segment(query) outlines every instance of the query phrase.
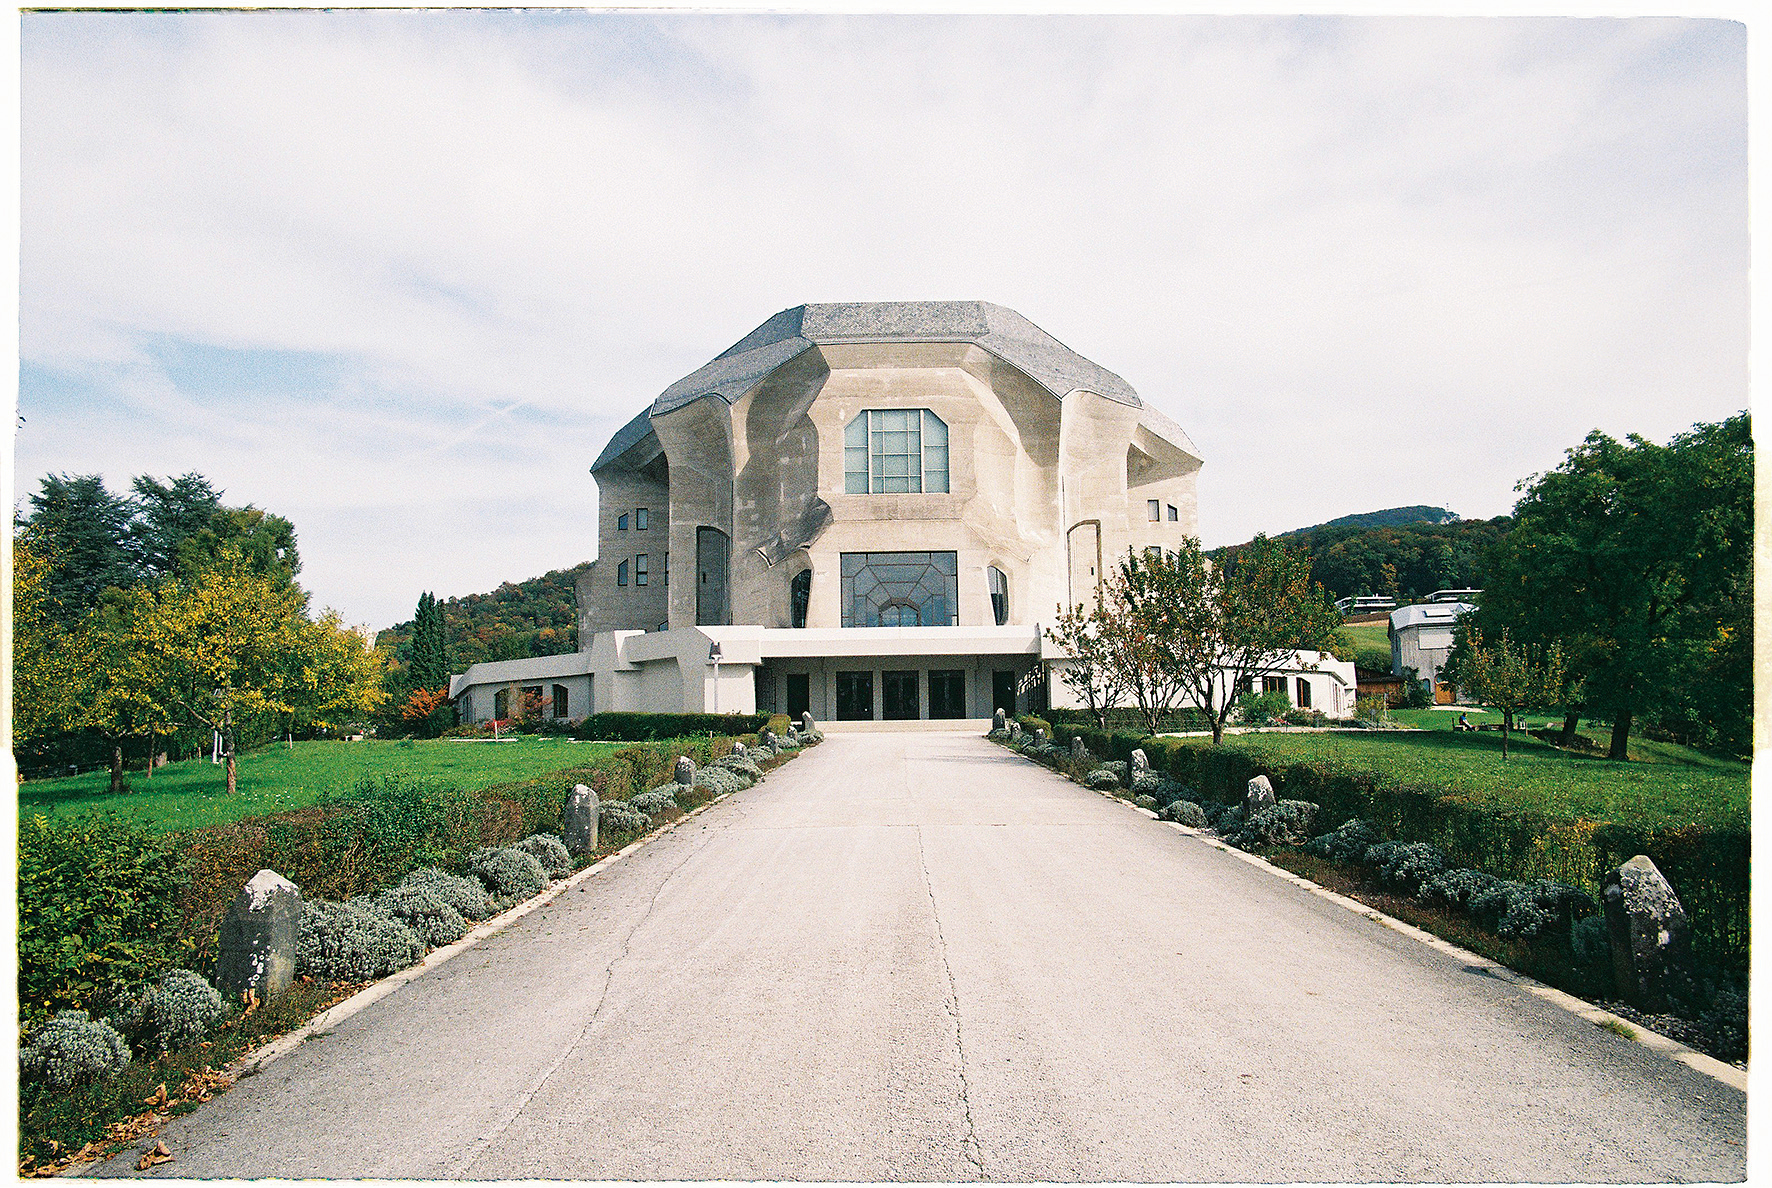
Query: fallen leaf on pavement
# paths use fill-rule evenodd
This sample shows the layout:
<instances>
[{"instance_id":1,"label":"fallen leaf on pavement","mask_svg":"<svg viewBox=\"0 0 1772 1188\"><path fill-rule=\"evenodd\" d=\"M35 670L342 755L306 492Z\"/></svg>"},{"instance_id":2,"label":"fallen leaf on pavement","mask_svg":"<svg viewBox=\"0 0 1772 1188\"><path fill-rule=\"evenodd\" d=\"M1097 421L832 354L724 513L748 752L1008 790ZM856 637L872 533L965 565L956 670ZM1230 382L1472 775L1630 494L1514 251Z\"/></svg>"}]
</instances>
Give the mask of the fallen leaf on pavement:
<instances>
[{"instance_id":1,"label":"fallen leaf on pavement","mask_svg":"<svg viewBox=\"0 0 1772 1188\"><path fill-rule=\"evenodd\" d=\"M142 1155L136 1166L136 1170L144 1170L157 1164L169 1161L174 1158L171 1153L166 1147L163 1141L157 1141L155 1145Z\"/></svg>"}]
</instances>

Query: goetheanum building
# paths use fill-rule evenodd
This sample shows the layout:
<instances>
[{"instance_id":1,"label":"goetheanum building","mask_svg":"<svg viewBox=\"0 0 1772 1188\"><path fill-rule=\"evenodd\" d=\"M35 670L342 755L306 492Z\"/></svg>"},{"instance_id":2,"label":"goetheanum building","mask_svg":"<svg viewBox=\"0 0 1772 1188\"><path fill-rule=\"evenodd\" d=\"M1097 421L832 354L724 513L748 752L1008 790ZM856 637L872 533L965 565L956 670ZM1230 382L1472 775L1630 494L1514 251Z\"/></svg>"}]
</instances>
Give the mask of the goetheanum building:
<instances>
[{"instance_id":1,"label":"goetheanum building","mask_svg":"<svg viewBox=\"0 0 1772 1188\"><path fill-rule=\"evenodd\" d=\"M599 487L598 558L578 582L579 654L477 666L451 683L466 721L492 717L496 692L560 685L573 712L810 710L819 719L977 718L1045 699L1043 628L1060 605L1092 601L1107 569L1129 549L1174 545L1197 532L1196 477L1203 461L1187 435L1115 374L1075 353L1013 311L980 301L806 305L778 313L710 362L671 386L611 439L591 469Z\"/></svg>"}]
</instances>

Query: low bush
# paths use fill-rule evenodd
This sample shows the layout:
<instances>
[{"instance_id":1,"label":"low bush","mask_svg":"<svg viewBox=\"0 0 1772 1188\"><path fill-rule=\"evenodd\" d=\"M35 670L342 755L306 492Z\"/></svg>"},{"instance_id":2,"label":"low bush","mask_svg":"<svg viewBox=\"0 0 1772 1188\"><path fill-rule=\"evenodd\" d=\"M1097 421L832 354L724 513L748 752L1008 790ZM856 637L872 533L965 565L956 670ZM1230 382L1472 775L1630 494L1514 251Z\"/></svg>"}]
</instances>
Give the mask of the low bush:
<instances>
[{"instance_id":1,"label":"low bush","mask_svg":"<svg viewBox=\"0 0 1772 1188\"><path fill-rule=\"evenodd\" d=\"M704 767L696 772L693 781L695 785L705 789L714 796L724 795L742 790L750 786L751 781L741 774L728 769L717 767Z\"/></svg>"},{"instance_id":2,"label":"low bush","mask_svg":"<svg viewBox=\"0 0 1772 1188\"><path fill-rule=\"evenodd\" d=\"M1445 870L1448 865L1445 854L1437 847L1426 843L1389 841L1372 846L1366 853L1365 862L1374 868L1378 878L1385 885L1414 895L1419 892L1423 883Z\"/></svg>"},{"instance_id":3,"label":"low bush","mask_svg":"<svg viewBox=\"0 0 1772 1188\"><path fill-rule=\"evenodd\" d=\"M202 1038L206 1031L233 1013L220 994L202 975L187 969L172 969L147 990L123 1017L123 1029L143 1051L165 1051L178 1048Z\"/></svg>"},{"instance_id":4,"label":"low bush","mask_svg":"<svg viewBox=\"0 0 1772 1188\"><path fill-rule=\"evenodd\" d=\"M486 887L478 878L450 874L436 867L424 867L409 873L398 887L402 889L427 892L455 911L466 920L481 920L492 914Z\"/></svg>"},{"instance_id":5,"label":"low bush","mask_svg":"<svg viewBox=\"0 0 1772 1188\"><path fill-rule=\"evenodd\" d=\"M771 716L766 714L738 714L609 712L589 715L573 726L574 737L587 740L637 741L673 739L710 734L733 737L759 732L771 723ZM783 732L789 729L784 716L777 731Z\"/></svg>"},{"instance_id":6,"label":"low bush","mask_svg":"<svg viewBox=\"0 0 1772 1188\"><path fill-rule=\"evenodd\" d=\"M1152 796L1143 794L1139 794L1132 797L1132 801L1136 806L1155 812L1158 808L1158 804L1156 798Z\"/></svg>"},{"instance_id":7,"label":"low bush","mask_svg":"<svg viewBox=\"0 0 1772 1188\"><path fill-rule=\"evenodd\" d=\"M1116 773L1105 768L1096 768L1088 773L1085 779L1087 786L1093 789L1110 791L1117 790L1121 787L1121 778Z\"/></svg>"},{"instance_id":8,"label":"low bush","mask_svg":"<svg viewBox=\"0 0 1772 1188\"><path fill-rule=\"evenodd\" d=\"M512 847L531 855L537 860L549 878L559 878L571 873L573 866L572 858L561 838L553 833L536 833L519 841Z\"/></svg>"},{"instance_id":9,"label":"low bush","mask_svg":"<svg viewBox=\"0 0 1772 1188\"><path fill-rule=\"evenodd\" d=\"M682 786L673 782L634 796L630 802L633 808L650 816L654 816L668 809L677 807L676 789Z\"/></svg>"},{"instance_id":10,"label":"low bush","mask_svg":"<svg viewBox=\"0 0 1772 1188\"><path fill-rule=\"evenodd\" d=\"M1160 813L1161 819L1173 822L1196 829L1208 828L1207 816L1199 804L1185 799L1177 799L1162 809Z\"/></svg>"},{"instance_id":11,"label":"low bush","mask_svg":"<svg viewBox=\"0 0 1772 1188\"><path fill-rule=\"evenodd\" d=\"M1271 725L1281 721L1291 707L1290 697L1284 692L1276 690L1258 694L1248 693L1242 695L1236 700L1236 715L1241 724L1253 727Z\"/></svg>"},{"instance_id":12,"label":"low bush","mask_svg":"<svg viewBox=\"0 0 1772 1188\"><path fill-rule=\"evenodd\" d=\"M184 955L178 940L179 900L185 889L188 865L173 839L107 818L84 818L54 823L35 815L19 822L17 842L17 922L18 992L21 1019L27 1023L45 1021L56 1011L73 1008L106 1009L126 1001L134 991Z\"/></svg>"},{"instance_id":13,"label":"low bush","mask_svg":"<svg viewBox=\"0 0 1772 1188\"><path fill-rule=\"evenodd\" d=\"M1503 881L1495 876L1472 868L1446 869L1422 882L1418 895L1424 902L1469 912L1473 900L1500 885Z\"/></svg>"},{"instance_id":14,"label":"low bush","mask_svg":"<svg viewBox=\"0 0 1772 1188\"><path fill-rule=\"evenodd\" d=\"M763 772L760 766L753 760L747 756L733 754L716 761L715 766L726 768L742 775L753 781L760 780L763 776Z\"/></svg>"},{"instance_id":15,"label":"low bush","mask_svg":"<svg viewBox=\"0 0 1772 1188\"><path fill-rule=\"evenodd\" d=\"M297 950L297 970L305 975L333 981L360 982L374 980L410 966L422 958L426 946L412 929L366 899L355 899L342 903L316 899L304 901Z\"/></svg>"},{"instance_id":16,"label":"low bush","mask_svg":"<svg viewBox=\"0 0 1772 1188\"><path fill-rule=\"evenodd\" d=\"M20 1050L21 1078L40 1079L59 1089L91 1082L121 1069L130 1063L129 1048L122 1034L108 1023L91 1019L84 1010L63 1010L38 1030Z\"/></svg>"},{"instance_id":17,"label":"low bush","mask_svg":"<svg viewBox=\"0 0 1772 1188\"><path fill-rule=\"evenodd\" d=\"M458 941L469 930L465 917L433 888L404 883L375 896L374 905L407 926L428 947L441 947Z\"/></svg>"},{"instance_id":18,"label":"low bush","mask_svg":"<svg viewBox=\"0 0 1772 1188\"><path fill-rule=\"evenodd\" d=\"M602 835L637 835L645 830L648 824L647 816L627 802L609 801L601 804L599 808L599 830Z\"/></svg>"},{"instance_id":19,"label":"low bush","mask_svg":"<svg viewBox=\"0 0 1772 1188\"><path fill-rule=\"evenodd\" d=\"M1550 880L1517 881L1501 880L1470 897L1468 908L1471 917L1504 938L1523 939L1549 938L1566 945L1571 942L1573 920L1593 914L1595 908L1594 901L1579 890Z\"/></svg>"},{"instance_id":20,"label":"low bush","mask_svg":"<svg viewBox=\"0 0 1772 1188\"><path fill-rule=\"evenodd\" d=\"M533 855L516 847L483 848L469 857L468 870L487 886L491 906L496 911L502 911L540 893L549 883L547 872Z\"/></svg>"},{"instance_id":21,"label":"low bush","mask_svg":"<svg viewBox=\"0 0 1772 1188\"><path fill-rule=\"evenodd\" d=\"M1318 806L1310 802L1295 800L1280 800L1274 804L1265 806L1248 818L1242 829L1242 840L1248 844L1261 845L1297 845L1309 839L1318 813Z\"/></svg>"},{"instance_id":22,"label":"low bush","mask_svg":"<svg viewBox=\"0 0 1772 1188\"><path fill-rule=\"evenodd\" d=\"M1321 857L1343 862L1363 862L1368 849L1383 839L1370 822L1357 818L1345 822L1335 830L1317 837L1303 847L1306 851Z\"/></svg>"}]
</instances>

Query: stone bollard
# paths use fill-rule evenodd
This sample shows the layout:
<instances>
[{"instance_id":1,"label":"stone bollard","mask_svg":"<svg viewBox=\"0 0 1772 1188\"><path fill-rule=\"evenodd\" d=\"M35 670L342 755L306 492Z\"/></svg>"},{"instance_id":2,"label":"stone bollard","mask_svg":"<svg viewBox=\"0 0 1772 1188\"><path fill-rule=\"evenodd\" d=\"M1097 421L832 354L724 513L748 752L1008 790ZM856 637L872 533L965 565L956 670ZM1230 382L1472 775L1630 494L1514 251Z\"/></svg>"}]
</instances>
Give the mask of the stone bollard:
<instances>
[{"instance_id":1,"label":"stone bollard","mask_svg":"<svg viewBox=\"0 0 1772 1188\"><path fill-rule=\"evenodd\" d=\"M692 785L695 772L695 764L686 756L680 756L676 762L674 770L674 782L685 787Z\"/></svg>"},{"instance_id":2,"label":"stone bollard","mask_svg":"<svg viewBox=\"0 0 1772 1188\"><path fill-rule=\"evenodd\" d=\"M1134 779L1140 772L1147 772L1151 770L1149 761L1145 751L1141 748L1135 748L1130 752L1129 773Z\"/></svg>"},{"instance_id":3,"label":"stone bollard","mask_svg":"<svg viewBox=\"0 0 1772 1188\"><path fill-rule=\"evenodd\" d=\"M760 734L760 741L762 745L767 747L772 751L777 750L779 742L778 736L771 729L765 728Z\"/></svg>"},{"instance_id":4,"label":"stone bollard","mask_svg":"<svg viewBox=\"0 0 1772 1188\"><path fill-rule=\"evenodd\" d=\"M1084 742L1080 736L1073 736L1070 753L1072 759L1079 762L1087 761L1090 757Z\"/></svg>"},{"instance_id":5,"label":"stone bollard","mask_svg":"<svg viewBox=\"0 0 1772 1188\"><path fill-rule=\"evenodd\" d=\"M1006 729L1007 716L1004 710L1000 707L995 711L993 727L994 731L1002 731Z\"/></svg>"},{"instance_id":6,"label":"stone bollard","mask_svg":"<svg viewBox=\"0 0 1772 1188\"><path fill-rule=\"evenodd\" d=\"M808 734L813 733L816 729L814 720L809 710L802 712L800 723L802 731Z\"/></svg>"},{"instance_id":7,"label":"stone bollard","mask_svg":"<svg viewBox=\"0 0 1772 1188\"><path fill-rule=\"evenodd\" d=\"M1618 992L1637 1007L1657 1013L1668 1011L1671 999L1690 1001L1694 990L1688 919L1674 891L1649 857L1638 854L1611 872L1602 885L1601 898L1606 918Z\"/></svg>"},{"instance_id":8,"label":"stone bollard","mask_svg":"<svg viewBox=\"0 0 1772 1188\"><path fill-rule=\"evenodd\" d=\"M1046 732L1044 728L1040 727L1035 727L1033 733L1033 739L1036 744L1044 743L1046 740Z\"/></svg>"},{"instance_id":9,"label":"stone bollard","mask_svg":"<svg viewBox=\"0 0 1772 1188\"><path fill-rule=\"evenodd\" d=\"M600 801L594 790L583 784L576 784L568 796L563 809L563 838L569 853L576 857L594 852L598 846Z\"/></svg>"},{"instance_id":10,"label":"stone bollard","mask_svg":"<svg viewBox=\"0 0 1772 1188\"><path fill-rule=\"evenodd\" d=\"M1245 820L1251 819L1258 810L1276 803L1276 795L1271 783L1266 775L1258 775L1248 782L1244 804Z\"/></svg>"},{"instance_id":11,"label":"stone bollard","mask_svg":"<svg viewBox=\"0 0 1772 1188\"><path fill-rule=\"evenodd\" d=\"M302 892L291 882L270 869L261 869L242 889L228 909L220 929L216 983L226 996L236 997L249 989L265 1002L283 993L292 983L296 970L296 951L302 912Z\"/></svg>"},{"instance_id":12,"label":"stone bollard","mask_svg":"<svg viewBox=\"0 0 1772 1188\"><path fill-rule=\"evenodd\" d=\"M731 753L732 755L742 757L747 753L747 749L741 740L735 740L733 746Z\"/></svg>"},{"instance_id":13,"label":"stone bollard","mask_svg":"<svg viewBox=\"0 0 1772 1188\"><path fill-rule=\"evenodd\" d=\"M1013 719L1010 719L1007 726L1011 740L1016 740L1020 737L1022 730L1019 722Z\"/></svg>"}]
</instances>

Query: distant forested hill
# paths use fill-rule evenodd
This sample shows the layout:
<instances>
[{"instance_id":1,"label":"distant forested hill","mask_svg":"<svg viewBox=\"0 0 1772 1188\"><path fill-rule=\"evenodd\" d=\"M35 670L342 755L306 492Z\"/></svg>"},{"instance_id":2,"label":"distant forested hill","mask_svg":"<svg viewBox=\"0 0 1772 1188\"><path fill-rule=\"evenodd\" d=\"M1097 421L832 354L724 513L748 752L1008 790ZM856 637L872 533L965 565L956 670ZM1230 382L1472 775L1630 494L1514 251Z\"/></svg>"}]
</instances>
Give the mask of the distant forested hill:
<instances>
[{"instance_id":1,"label":"distant forested hill","mask_svg":"<svg viewBox=\"0 0 1772 1188\"><path fill-rule=\"evenodd\" d=\"M1289 536L1321 529L1350 527L1355 528L1396 527L1420 523L1439 524L1456 521L1458 517L1447 509L1425 505L1413 505L1345 516L1317 525L1285 534Z\"/></svg>"},{"instance_id":2,"label":"distant forested hill","mask_svg":"<svg viewBox=\"0 0 1772 1188\"><path fill-rule=\"evenodd\" d=\"M591 564L587 562L517 583L504 583L490 593L469 595L440 601L454 671L461 672L471 663L566 653L577 649L575 580ZM377 644L390 646L401 660L414 625L410 619L378 634Z\"/></svg>"},{"instance_id":3,"label":"distant forested hill","mask_svg":"<svg viewBox=\"0 0 1772 1188\"><path fill-rule=\"evenodd\" d=\"M1306 548L1312 557L1312 575L1334 598L1365 594L1386 594L1403 599L1420 598L1443 588L1482 588L1487 577L1486 556L1491 546L1502 538L1512 525L1511 517L1443 522L1416 522L1368 527L1349 522L1368 518L1354 515L1316 527L1283 534L1288 546ZM1241 546L1229 546L1214 552L1214 558L1234 554ZM1367 515L1384 516L1413 509L1392 509ZM1443 516L1441 508L1427 510Z\"/></svg>"}]
</instances>

